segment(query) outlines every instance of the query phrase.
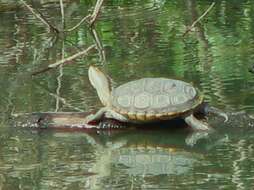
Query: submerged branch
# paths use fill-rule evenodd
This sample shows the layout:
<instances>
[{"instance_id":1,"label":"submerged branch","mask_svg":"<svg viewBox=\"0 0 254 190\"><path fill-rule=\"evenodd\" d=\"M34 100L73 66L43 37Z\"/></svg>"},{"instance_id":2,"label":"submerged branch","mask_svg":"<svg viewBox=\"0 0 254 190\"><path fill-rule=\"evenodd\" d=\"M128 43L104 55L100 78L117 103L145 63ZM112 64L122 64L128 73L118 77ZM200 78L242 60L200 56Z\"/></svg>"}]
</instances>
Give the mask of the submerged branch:
<instances>
[{"instance_id":1,"label":"submerged branch","mask_svg":"<svg viewBox=\"0 0 254 190\"><path fill-rule=\"evenodd\" d=\"M62 23L62 30L64 30L65 23L64 10L63 0L60 0L60 7L61 11Z\"/></svg>"},{"instance_id":2,"label":"submerged branch","mask_svg":"<svg viewBox=\"0 0 254 190\"><path fill-rule=\"evenodd\" d=\"M78 28L83 22L88 21L88 19L89 19L91 15L90 14L86 16L80 21L80 22L73 27L69 29L66 30L66 32L70 32Z\"/></svg>"},{"instance_id":3,"label":"submerged branch","mask_svg":"<svg viewBox=\"0 0 254 190\"><path fill-rule=\"evenodd\" d=\"M103 45L97 33L97 32L94 27L90 27L93 29L91 31L95 44L100 57L100 63L101 61L103 65L106 61L106 58L105 51L103 47Z\"/></svg>"},{"instance_id":4,"label":"submerged branch","mask_svg":"<svg viewBox=\"0 0 254 190\"><path fill-rule=\"evenodd\" d=\"M60 101L64 106L79 112L84 112L84 110L78 107L74 106L70 103L64 98L62 97L58 94L52 92L47 88L40 83L37 83L36 81L36 87L43 91L47 94L51 96L57 100L55 101ZM87 107L87 103L85 102L84 102L81 104L85 107Z\"/></svg>"},{"instance_id":5,"label":"submerged branch","mask_svg":"<svg viewBox=\"0 0 254 190\"><path fill-rule=\"evenodd\" d=\"M48 71L52 69L48 67L46 68L44 68L40 70L34 72L30 75L34 76Z\"/></svg>"},{"instance_id":6,"label":"submerged branch","mask_svg":"<svg viewBox=\"0 0 254 190\"><path fill-rule=\"evenodd\" d=\"M49 30L49 31L53 31L57 33L64 32L70 32L78 28L82 23L87 22L90 26L94 25L94 24L97 19L104 0L97 0L92 14L89 14L80 20L81 21L71 28L66 30L64 30L65 21L64 12L63 0L59 0L60 4L61 13L62 19L62 27L64 27L60 30L53 26L43 15L43 14L33 8L29 5L23 0L20 0L23 5L38 19L45 25L46 25Z\"/></svg>"},{"instance_id":7,"label":"submerged branch","mask_svg":"<svg viewBox=\"0 0 254 190\"><path fill-rule=\"evenodd\" d=\"M61 65L73 60L74 59L75 59L83 55L88 55L88 53L92 50L96 48L96 45L94 44L90 46L86 49L71 56L65 59L60 60L52 64L48 65L49 66L45 68L38 71L33 72L32 75L34 76L41 73L48 71L52 69L60 66Z\"/></svg>"},{"instance_id":8,"label":"submerged branch","mask_svg":"<svg viewBox=\"0 0 254 190\"><path fill-rule=\"evenodd\" d=\"M59 61L58 61L55 63L48 65L48 68L54 68L59 66L60 65L70 61L79 57L83 55L87 55L89 51L90 51L96 47L94 44L88 47L88 48L83 51L77 53L65 59L63 59Z\"/></svg>"},{"instance_id":9,"label":"submerged branch","mask_svg":"<svg viewBox=\"0 0 254 190\"><path fill-rule=\"evenodd\" d=\"M84 112L85 111L77 107L73 106L69 103L62 97L61 97L57 94L56 94L49 92L49 95L53 96L56 100L61 102L61 103L67 107L75 110L80 112Z\"/></svg>"},{"instance_id":10,"label":"submerged branch","mask_svg":"<svg viewBox=\"0 0 254 190\"><path fill-rule=\"evenodd\" d=\"M45 25L47 26L50 31L55 31L53 32L59 33L59 30L50 24L38 10L36 11L29 5L23 0L20 0L25 7L38 19Z\"/></svg>"},{"instance_id":11,"label":"submerged branch","mask_svg":"<svg viewBox=\"0 0 254 190\"><path fill-rule=\"evenodd\" d=\"M214 6L215 4L215 2L213 2L209 7L198 19L194 21L190 27L189 26L183 35L182 34L183 37L193 29L198 22L200 22L201 18L202 20Z\"/></svg>"},{"instance_id":12,"label":"submerged branch","mask_svg":"<svg viewBox=\"0 0 254 190\"><path fill-rule=\"evenodd\" d=\"M95 7L92 14L89 14L82 19L81 20L81 21L71 28L66 30L66 32L70 32L76 29L82 24L85 22L88 22L86 23L90 24L90 26L94 25L95 22L99 14L101 8L104 1L105 0L97 0Z\"/></svg>"}]
</instances>

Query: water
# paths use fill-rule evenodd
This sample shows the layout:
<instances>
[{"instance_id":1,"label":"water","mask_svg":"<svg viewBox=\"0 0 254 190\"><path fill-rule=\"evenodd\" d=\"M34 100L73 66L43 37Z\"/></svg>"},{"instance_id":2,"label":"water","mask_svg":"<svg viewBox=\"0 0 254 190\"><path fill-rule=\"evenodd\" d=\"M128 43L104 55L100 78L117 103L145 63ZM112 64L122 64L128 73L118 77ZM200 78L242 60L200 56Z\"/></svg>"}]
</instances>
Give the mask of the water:
<instances>
[{"instance_id":1,"label":"water","mask_svg":"<svg viewBox=\"0 0 254 190\"><path fill-rule=\"evenodd\" d=\"M253 64L254 38L253 12L254 2L248 1L217 1L214 7L194 30L183 37L187 27L211 5L210 1L183 0L179 1L107 1L104 5L99 20L96 25L96 31L105 49L105 61L102 55L95 52L71 62L63 67L31 77L31 73L44 68L51 63L74 54L94 43L92 36L85 24L76 30L58 38L46 31L45 26L26 10L14 1L1 1L0 16L0 67L1 77L0 108L1 112L0 143L0 189L135 189L253 189L254 173L253 121L245 113L233 114L243 111L250 115L254 114L254 75L247 70ZM94 64L104 69L112 78L117 85L135 79L145 77L169 77L191 82L201 90L210 104L232 113L229 123L225 124L220 120L210 122L217 128L224 128L208 138L199 140L194 146L187 145L186 141L190 134L183 130L136 130L116 132L87 131L36 130L15 128L7 120L12 113L22 113L56 111L87 111L101 107L98 97L88 81L87 72L88 64ZM95 1L73 1L65 2L66 28L70 28L92 10ZM61 27L61 19L58 1L37 1L32 4L55 26Z\"/></svg>"}]
</instances>

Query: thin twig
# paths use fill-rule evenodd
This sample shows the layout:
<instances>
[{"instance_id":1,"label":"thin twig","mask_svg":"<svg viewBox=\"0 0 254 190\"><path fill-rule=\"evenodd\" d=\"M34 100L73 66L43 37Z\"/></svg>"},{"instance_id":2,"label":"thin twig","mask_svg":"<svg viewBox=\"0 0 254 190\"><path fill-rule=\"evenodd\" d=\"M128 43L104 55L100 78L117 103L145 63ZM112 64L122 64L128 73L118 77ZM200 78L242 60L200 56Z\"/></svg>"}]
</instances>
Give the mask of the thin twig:
<instances>
[{"instance_id":1,"label":"thin twig","mask_svg":"<svg viewBox=\"0 0 254 190\"><path fill-rule=\"evenodd\" d=\"M96 45L92 44L94 45L89 46L86 50L79 52L65 59L63 59L59 61L58 61L55 63L48 65L48 68L54 68L59 66L60 65L70 61L79 57L80 56L89 54L88 53L88 52L96 47Z\"/></svg>"},{"instance_id":2,"label":"thin twig","mask_svg":"<svg viewBox=\"0 0 254 190\"><path fill-rule=\"evenodd\" d=\"M62 64L58 67L59 69L59 74L57 78L57 84L56 93L59 97L60 95L60 94L62 86L62 80L64 72L63 71L63 64ZM65 42L66 41L62 40L62 46L61 59L64 59L65 51ZM60 101L57 97L56 100L56 106L55 111L56 113L59 109ZM59 0L61 1L63 0Z\"/></svg>"},{"instance_id":3,"label":"thin twig","mask_svg":"<svg viewBox=\"0 0 254 190\"><path fill-rule=\"evenodd\" d=\"M105 0L97 0L93 13L92 13L90 21L89 20L90 25L93 25L95 22L99 14L101 8L104 1Z\"/></svg>"},{"instance_id":4,"label":"thin twig","mask_svg":"<svg viewBox=\"0 0 254 190\"><path fill-rule=\"evenodd\" d=\"M62 30L64 30L65 23L64 10L63 0L60 0L61 16L62 18Z\"/></svg>"},{"instance_id":5,"label":"thin twig","mask_svg":"<svg viewBox=\"0 0 254 190\"><path fill-rule=\"evenodd\" d=\"M80 112L84 112L84 110L74 106L69 103L66 99L62 97L57 94L53 93L48 89L44 87L41 83L36 83L37 88L41 88L39 89L45 91L45 93L46 93L58 100L65 106L72 109ZM84 101L84 105L82 106L87 106L85 102Z\"/></svg>"},{"instance_id":6,"label":"thin twig","mask_svg":"<svg viewBox=\"0 0 254 190\"><path fill-rule=\"evenodd\" d=\"M78 28L82 23L86 22L92 26L95 22L99 14L101 8L104 1L105 0L97 0L96 4L93 11L92 15L90 14L89 14L83 18L82 17L81 21L71 28L64 31L66 32L70 32Z\"/></svg>"},{"instance_id":7,"label":"thin twig","mask_svg":"<svg viewBox=\"0 0 254 190\"><path fill-rule=\"evenodd\" d=\"M56 96L57 94L60 98L60 93L62 85L63 70L63 65L60 65L59 68L59 75L57 77L57 81ZM56 113L59 109L60 102L59 98L56 98L56 106L55 111Z\"/></svg>"},{"instance_id":8,"label":"thin twig","mask_svg":"<svg viewBox=\"0 0 254 190\"><path fill-rule=\"evenodd\" d=\"M106 58L105 51L103 47L103 45L97 33L97 32L94 27L90 27L92 28L91 33L92 31L92 35L94 39L96 47L98 51L100 58L100 63L101 61L103 65L106 61Z\"/></svg>"},{"instance_id":9,"label":"thin twig","mask_svg":"<svg viewBox=\"0 0 254 190\"><path fill-rule=\"evenodd\" d=\"M214 1L209 7L198 19L194 21L190 27L188 27L188 28L183 35L183 37L194 28L197 23L204 17L207 15L210 10L214 7L215 3Z\"/></svg>"},{"instance_id":10,"label":"thin twig","mask_svg":"<svg viewBox=\"0 0 254 190\"><path fill-rule=\"evenodd\" d=\"M30 75L35 76L37 75L48 71L52 69L48 67L42 69L41 70L35 71Z\"/></svg>"},{"instance_id":11,"label":"thin twig","mask_svg":"<svg viewBox=\"0 0 254 190\"><path fill-rule=\"evenodd\" d=\"M91 15L90 14L86 16L80 21L80 22L73 27L69 29L66 30L66 32L70 32L78 28L83 22L88 21L88 19L89 19Z\"/></svg>"},{"instance_id":12,"label":"thin twig","mask_svg":"<svg viewBox=\"0 0 254 190\"><path fill-rule=\"evenodd\" d=\"M88 47L88 48L83 51L77 53L65 59L63 59L52 64L48 65L49 66L38 71L33 72L32 75L33 76L43 73L59 66L62 64L64 64L70 61L79 57L80 56L84 55L88 55L89 51L90 51L96 48L96 45L95 44Z\"/></svg>"},{"instance_id":13,"label":"thin twig","mask_svg":"<svg viewBox=\"0 0 254 190\"><path fill-rule=\"evenodd\" d=\"M20 0L29 11L38 19L45 25L47 26L50 31L53 31L59 33L59 30L50 24L39 11L36 12L33 8L24 1L22 0Z\"/></svg>"},{"instance_id":14,"label":"thin twig","mask_svg":"<svg viewBox=\"0 0 254 190\"><path fill-rule=\"evenodd\" d=\"M69 108L71 108L75 110L80 112L84 112L84 110L77 107L73 106L69 103L62 97L59 96L59 95L49 92L49 95L53 96L53 97L62 102L62 104Z\"/></svg>"}]
</instances>

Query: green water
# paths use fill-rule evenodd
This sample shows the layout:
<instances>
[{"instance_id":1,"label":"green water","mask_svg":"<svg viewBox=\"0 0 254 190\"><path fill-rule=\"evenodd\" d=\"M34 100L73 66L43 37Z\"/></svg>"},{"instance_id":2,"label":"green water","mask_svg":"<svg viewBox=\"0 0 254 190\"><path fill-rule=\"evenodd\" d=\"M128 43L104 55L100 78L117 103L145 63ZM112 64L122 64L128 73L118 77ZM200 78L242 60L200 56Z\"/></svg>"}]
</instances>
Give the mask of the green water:
<instances>
[{"instance_id":1,"label":"green water","mask_svg":"<svg viewBox=\"0 0 254 190\"><path fill-rule=\"evenodd\" d=\"M247 70L254 62L254 1L217 1L213 8L190 33L184 36L187 26L191 25L211 5L211 1L182 0L178 1L153 0L139 1L106 1L95 27L105 53L94 51L85 57L77 59L62 67L31 77L31 74L64 57L70 56L95 43L88 28L84 24L74 31L57 38L46 30L45 26L23 7L14 1L0 1L0 84L1 88L0 95L0 189L6 190L27 189L226 189L253 189L254 183L254 135L253 121L244 114L236 114L236 112L245 112L250 115L254 115L254 75ZM151 130L142 130L118 132L113 133L97 131L90 132L78 131L71 132L51 130L37 130L15 128L10 124L8 119L11 113L21 113L59 111L89 111L101 107L98 97L88 81L87 70L90 64L97 65L110 75L117 85L135 79L145 77L166 77L184 80L198 87L203 93L207 102L230 113L230 121L227 125L220 121L210 121L218 128L226 126L226 129L220 131L206 139L202 139L193 146L188 146L185 142L189 135L185 131ZM95 1L73 1L65 2L65 28L70 28L91 11ZM58 1L34 1L33 6L40 10L43 14L54 26L61 27L61 15Z\"/></svg>"}]
</instances>

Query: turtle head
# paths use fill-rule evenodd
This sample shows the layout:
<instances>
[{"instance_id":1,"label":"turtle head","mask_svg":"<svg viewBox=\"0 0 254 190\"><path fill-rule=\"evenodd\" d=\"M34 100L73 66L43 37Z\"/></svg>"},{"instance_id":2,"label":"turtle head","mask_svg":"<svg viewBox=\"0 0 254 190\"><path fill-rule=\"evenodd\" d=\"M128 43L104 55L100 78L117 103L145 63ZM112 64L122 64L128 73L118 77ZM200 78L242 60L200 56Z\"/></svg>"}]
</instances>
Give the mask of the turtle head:
<instances>
[{"instance_id":1,"label":"turtle head","mask_svg":"<svg viewBox=\"0 0 254 190\"><path fill-rule=\"evenodd\" d=\"M90 66L88 70L88 74L89 80L92 85L96 90L99 97L101 101L104 106L110 106L111 104L111 85L109 79L109 77L96 67L94 66Z\"/></svg>"}]
</instances>

